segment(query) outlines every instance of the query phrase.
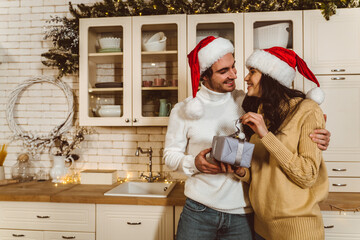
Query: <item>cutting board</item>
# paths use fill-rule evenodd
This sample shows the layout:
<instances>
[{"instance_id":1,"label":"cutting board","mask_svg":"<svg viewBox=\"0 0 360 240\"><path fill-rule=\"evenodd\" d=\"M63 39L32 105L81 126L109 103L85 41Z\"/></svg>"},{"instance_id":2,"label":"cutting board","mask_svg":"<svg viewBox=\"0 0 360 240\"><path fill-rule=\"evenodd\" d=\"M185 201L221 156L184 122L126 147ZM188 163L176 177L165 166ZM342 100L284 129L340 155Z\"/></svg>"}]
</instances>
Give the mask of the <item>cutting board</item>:
<instances>
[{"instance_id":1,"label":"cutting board","mask_svg":"<svg viewBox=\"0 0 360 240\"><path fill-rule=\"evenodd\" d=\"M2 185L6 185L19 182L19 180L15 179L3 179L5 180L0 180L0 187Z\"/></svg>"}]
</instances>

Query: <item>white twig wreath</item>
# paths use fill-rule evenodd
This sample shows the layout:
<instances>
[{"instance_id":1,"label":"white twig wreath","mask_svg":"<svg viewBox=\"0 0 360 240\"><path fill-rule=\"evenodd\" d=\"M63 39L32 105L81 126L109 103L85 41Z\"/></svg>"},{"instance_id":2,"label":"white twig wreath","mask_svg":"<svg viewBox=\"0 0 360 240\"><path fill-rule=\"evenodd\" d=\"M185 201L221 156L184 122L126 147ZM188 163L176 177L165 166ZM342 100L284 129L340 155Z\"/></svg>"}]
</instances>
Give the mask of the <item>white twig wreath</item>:
<instances>
[{"instance_id":1,"label":"white twig wreath","mask_svg":"<svg viewBox=\"0 0 360 240\"><path fill-rule=\"evenodd\" d=\"M33 156L42 152L45 148L49 148L52 146L54 138L61 135L66 132L69 131L72 126L73 117L74 113L74 99L73 94L70 87L66 83L61 80L46 76L35 76L23 82L16 87L11 93L8 100L7 104L6 115L8 124L14 135L12 136L14 140L22 139L24 148ZM47 134L39 134L33 131L24 132L17 124L14 119L14 108L17 100L20 94L21 93L30 86L37 83L48 83L53 84L59 87L64 93L67 99L68 107L68 113L66 119L59 125L55 127Z\"/></svg>"}]
</instances>

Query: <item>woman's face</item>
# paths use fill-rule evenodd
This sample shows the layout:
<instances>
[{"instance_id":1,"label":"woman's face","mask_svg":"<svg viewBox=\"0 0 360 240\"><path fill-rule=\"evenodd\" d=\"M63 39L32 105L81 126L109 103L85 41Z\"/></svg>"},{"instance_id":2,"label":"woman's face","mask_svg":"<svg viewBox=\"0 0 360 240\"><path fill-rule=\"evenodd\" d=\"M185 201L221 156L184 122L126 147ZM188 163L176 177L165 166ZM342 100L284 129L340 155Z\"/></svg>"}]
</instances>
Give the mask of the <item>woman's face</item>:
<instances>
[{"instance_id":1,"label":"woman's face","mask_svg":"<svg viewBox=\"0 0 360 240\"><path fill-rule=\"evenodd\" d=\"M261 80L262 73L258 70L254 68L250 68L248 73L244 80L247 84L247 94L248 96L261 97L260 78Z\"/></svg>"}]
</instances>

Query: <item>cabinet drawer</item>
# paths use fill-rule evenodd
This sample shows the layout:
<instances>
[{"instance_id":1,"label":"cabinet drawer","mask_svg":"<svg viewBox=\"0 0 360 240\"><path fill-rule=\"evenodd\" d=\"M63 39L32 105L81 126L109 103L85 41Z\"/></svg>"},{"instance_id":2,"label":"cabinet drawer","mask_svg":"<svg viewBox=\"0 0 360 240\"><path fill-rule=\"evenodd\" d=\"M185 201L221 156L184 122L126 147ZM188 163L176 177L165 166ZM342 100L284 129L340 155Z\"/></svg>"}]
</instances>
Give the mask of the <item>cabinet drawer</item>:
<instances>
[{"instance_id":1,"label":"cabinet drawer","mask_svg":"<svg viewBox=\"0 0 360 240\"><path fill-rule=\"evenodd\" d=\"M63 240L67 239L80 240L95 240L95 233L88 233L70 232L45 232L44 235L44 239L49 240Z\"/></svg>"},{"instance_id":2,"label":"cabinet drawer","mask_svg":"<svg viewBox=\"0 0 360 240\"><path fill-rule=\"evenodd\" d=\"M360 192L360 178L334 178L330 177L329 180L329 191L332 192Z\"/></svg>"},{"instance_id":3,"label":"cabinet drawer","mask_svg":"<svg viewBox=\"0 0 360 240\"><path fill-rule=\"evenodd\" d=\"M84 204L62 203L50 203L28 202L0 202L0 226L3 228L28 229L45 230L52 230L84 232L95 232L95 204Z\"/></svg>"},{"instance_id":4,"label":"cabinet drawer","mask_svg":"<svg viewBox=\"0 0 360 240\"><path fill-rule=\"evenodd\" d=\"M336 234L344 234L341 236L349 235L349 237L354 235L355 234L359 236L360 236L360 213L356 212L352 212L328 211L324 211L326 212L322 212L325 230L325 234L330 236Z\"/></svg>"},{"instance_id":5,"label":"cabinet drawer","mask_svg":"<svg viewBox=\"0 0 360 240\"><path fill-rule=\"evenodd\" d=\"M133 239L159 240L166 240L173 239L174 234L173 229L173 206L150 206L128 205L97 204L97 216L96 239L103 240Z\"/></svg>"},{"instance_id":6,"label":"cabinet drawer","mask_svg":"<svg viewBox=\"0 0 360 240\"><path fill-rule=\"evenodd\" d=\"M328 174L331 178L333 176L348 177L359 177L360 169L360 162L326 162L326 166L327 168Z\"/></svg>"},{"instance_id":7,"label":"cabinet drawer","mask_svg":"<svg viewBox=\"0 0 360 240\"><path fill-rule=\"evenodd\" d=\"M45 234L41 231L30 231L14 230L0 229L0 240L20 240L18 239L25 240L43 240L44 238L43 234Z\"/></svg>"}]
</instances>

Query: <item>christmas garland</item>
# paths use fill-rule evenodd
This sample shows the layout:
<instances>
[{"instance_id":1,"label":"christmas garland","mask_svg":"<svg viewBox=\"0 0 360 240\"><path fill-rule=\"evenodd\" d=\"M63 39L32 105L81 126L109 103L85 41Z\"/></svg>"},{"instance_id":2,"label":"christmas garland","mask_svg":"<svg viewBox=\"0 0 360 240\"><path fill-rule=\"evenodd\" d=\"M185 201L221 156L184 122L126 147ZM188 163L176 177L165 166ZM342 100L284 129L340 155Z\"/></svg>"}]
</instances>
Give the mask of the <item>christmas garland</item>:
<instances>
[{"instance_id":1,"label":"christmas garland","mask_svg":"<svg viewBox=\"0 0 360 240\"><path fill-rule=\"evenodd\" d=\"M60 17L56 16L47 21L49 25L44 38L52 41L53 47L41 56L47 59L42 61L43 64L50 67L55 67L59 69L58 78L66 75L78 73L79 63L79 41L78 37L79 29L79 18L86 18L105 17L128 16L156 15L175 14L195 14L218 13L231 13L250 12L273 11L303 10L310 9L321 9L325 18L329 20L330 16L336 13L337 8L359 7L359 0L324 0L320 1L300 0L272 0L268 1L260 0L245 1L239 0L161 0L105 0L102 2L97 2L92 5L78 4L76 9L69 1L69 11L74 18Z\"/></svg>"}]
</instances>

